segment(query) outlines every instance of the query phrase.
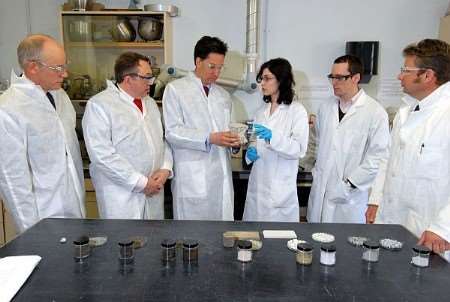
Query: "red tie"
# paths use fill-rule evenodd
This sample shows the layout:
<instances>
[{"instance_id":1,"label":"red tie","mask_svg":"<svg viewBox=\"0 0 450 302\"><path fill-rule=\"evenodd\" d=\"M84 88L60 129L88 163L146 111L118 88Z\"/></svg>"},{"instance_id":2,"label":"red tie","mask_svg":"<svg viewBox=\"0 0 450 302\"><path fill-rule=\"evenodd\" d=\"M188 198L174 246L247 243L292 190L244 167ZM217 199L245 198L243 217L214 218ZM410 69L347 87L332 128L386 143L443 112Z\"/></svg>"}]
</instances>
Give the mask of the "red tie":
<instances>
[{"instance_id":1,"label":"red tie","mask_svg":"<svg viewBox=\"0 0 450 302\"><path fill-rule=\"evenodd\" d=\"M142 100L138 98L135 98L133 101L136 106L138 107L141 112L143 112Z\"/></svg>"}]
</instances>

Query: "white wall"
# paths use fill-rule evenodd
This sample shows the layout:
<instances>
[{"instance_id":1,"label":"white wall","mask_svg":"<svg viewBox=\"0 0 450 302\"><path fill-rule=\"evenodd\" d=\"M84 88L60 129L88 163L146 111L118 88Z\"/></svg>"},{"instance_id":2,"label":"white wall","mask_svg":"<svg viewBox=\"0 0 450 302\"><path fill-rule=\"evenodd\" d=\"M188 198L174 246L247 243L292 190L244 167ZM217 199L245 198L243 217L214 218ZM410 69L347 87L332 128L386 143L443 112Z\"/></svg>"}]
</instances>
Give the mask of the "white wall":
<instances>
[{"instance_id":1,"label":"white wall","mask_svg":"<svg viewBox=\"0 0 450 302\"><path fill-rule=\"evenodd\" d=\"M352 0L339 1L333 0L260 0L267 11L266 27L265 58L284 57L290 60L296 72L298 87L313 82L317 78L322 79L329 71L333 59L345 51L345 42L351 40L380 40L379 75L366 88L370 94L375 95L377 78L394 78L402 64L401 50L406 44L426 37L437 38L440 18L444 15L449 4L449 0L374 0L370 1ZM170 1L158 0L159 3L173 4L179 7L180 16L173 19L174 49L174 64L180 68L191 69L193 65L193 46L200 36L206 34L219 36L227 42L232 50L245 52L245 20L246 0L174 0ZM65 0L47 0L31 1L31 19L26 23L25 7L28 0L0 0L0 78L8 77L12 67L16 66L15 51L17 44L27 33L29 26L33 32L44 32L59 38L59 21L58 8ZM236 114L236 119L242 119L251 114L260 103L260 94L249 95L243 92L235 92L236 106L240 108ZM128 7L129 0L96 0L110 7ZM141 5L155 1L141 0Z\"/></svg>"}]
</instances>

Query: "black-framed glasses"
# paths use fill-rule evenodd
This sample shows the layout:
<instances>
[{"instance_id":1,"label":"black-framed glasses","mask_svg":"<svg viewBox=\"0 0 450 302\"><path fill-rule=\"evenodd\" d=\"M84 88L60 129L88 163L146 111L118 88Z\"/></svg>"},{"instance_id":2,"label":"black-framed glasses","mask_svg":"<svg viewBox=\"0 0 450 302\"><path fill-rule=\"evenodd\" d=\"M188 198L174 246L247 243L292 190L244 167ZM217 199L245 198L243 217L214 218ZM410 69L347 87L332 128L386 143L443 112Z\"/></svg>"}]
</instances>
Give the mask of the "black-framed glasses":
<instances>
[{"instance_id":1,"label":"black-framed glasses","mask_svg":"<svg viewBox=\"0 0 450 302\"><path fill-rule=\"evenodd\" d=\"M123 76L128 76L137 77L142 80L148 81L151 86L154 82L155 78L156 77L152 75L148 76L144 76L137 73L128 73L130 74L126 74Z\"/></svg>"},{"instance_id":2,"label":"black-framed glasses","mask_svg":"<svg viewBox=\"0 0 450 302\"><path fill-rule=\"evenodd\" d=\"M342 75L337 75L329 74L328 73L327 78L331 81L335 80L339 82L345 81L352 77L353 75L354 74Z\"/></svg>"}]
</instances>

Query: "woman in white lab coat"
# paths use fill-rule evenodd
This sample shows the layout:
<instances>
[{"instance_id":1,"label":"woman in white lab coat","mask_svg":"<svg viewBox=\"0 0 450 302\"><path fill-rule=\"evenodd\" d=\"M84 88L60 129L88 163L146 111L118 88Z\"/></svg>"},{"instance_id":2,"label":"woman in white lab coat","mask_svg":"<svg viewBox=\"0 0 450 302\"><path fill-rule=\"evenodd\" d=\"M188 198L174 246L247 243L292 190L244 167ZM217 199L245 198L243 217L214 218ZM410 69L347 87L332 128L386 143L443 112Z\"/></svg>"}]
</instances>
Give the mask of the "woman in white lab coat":
<instances>
[{"instance_id":1,"label":"woman in white lab coat","mask_svg":"<svg viewBox=\"0 0 450 302\"><path fill-rule=\"evenodd\" d=\"M250 176L243 219L247 221L270 221L299 222L299 208L297 194L297 176L299 159L305 155L308 141L308 125L307 114L303 106L298 102L294 100L294 92L293 88L295 84L290 63L286 59L276 58L263 64L257 76L257 80L260 84L265 104L257 111L254 121L254 130L257 136L256 143L251 143L246 155L247 162L254 162Z\"/></svg>"}]
</instances>

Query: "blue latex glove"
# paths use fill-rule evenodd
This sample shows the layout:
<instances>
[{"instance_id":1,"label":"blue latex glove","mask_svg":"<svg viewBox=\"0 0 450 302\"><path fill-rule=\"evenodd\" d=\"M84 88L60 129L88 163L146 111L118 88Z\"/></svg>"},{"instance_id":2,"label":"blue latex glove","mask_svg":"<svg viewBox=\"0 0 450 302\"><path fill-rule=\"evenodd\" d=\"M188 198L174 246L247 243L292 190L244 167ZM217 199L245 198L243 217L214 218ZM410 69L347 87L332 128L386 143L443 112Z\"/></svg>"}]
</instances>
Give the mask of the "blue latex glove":
<instances>
[{"instance_id":1,"label":"blue latex glove","mask_svg":"<svg viewBox=\"0 0 450 302\"><path fill-rule=\"evenodd\" d=\"M256 161L259 157L259 155L257 153L257 149L254 147L249 147L247 150L246 155L247 159L252 162Z\"/></svg>"},{"instance_id":2,"label":"blue latex glove","mask_svg":"<svg viewBox=\"0 0 450 302\"><path fill-rule=\"evenodd\" d=\"M259 139L260 138L263 139L267 141L270 141L272 137L272 131L268 128L260 124L254 124L253 126L255 133Z\"/></svg>"}]
</instances>

